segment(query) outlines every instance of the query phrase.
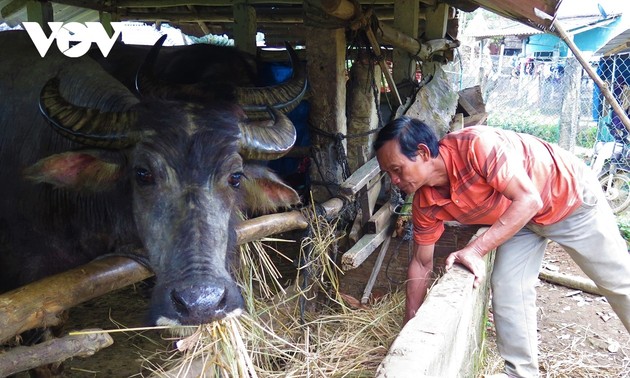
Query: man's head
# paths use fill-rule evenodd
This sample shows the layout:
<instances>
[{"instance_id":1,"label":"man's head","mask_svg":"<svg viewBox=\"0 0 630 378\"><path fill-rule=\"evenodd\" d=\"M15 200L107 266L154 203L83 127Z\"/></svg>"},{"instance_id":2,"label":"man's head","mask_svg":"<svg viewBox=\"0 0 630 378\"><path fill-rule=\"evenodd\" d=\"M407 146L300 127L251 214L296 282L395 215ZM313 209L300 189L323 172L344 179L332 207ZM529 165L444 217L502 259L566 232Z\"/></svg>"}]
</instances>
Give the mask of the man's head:
<instances>
[{"instance_id":1,"label":"man's head","mask_svg":"<svg viewBox=\"0 0 630 378\"><path fill-rule=\"evenodd\" d=\"M403 116L389 122L378 134L373 146L376 152L388 141L393 140L397 141L401 153L413 161L418 154L418 145L423 144L427 146L431 157L435 158L438 154L438 139L436 134L433 129L420 120L411 118L406 116Z\"/></svg>"},{"instance_id":2,"label":"man's head","mask_svg":"<svg viewBox=\"0 0 630 378\"><path fill-rule=\"evenodd\" d=\"M438 156L438 141L437 136L431 128L421 121L407 117L401 117L388 123L378 134L374 146L381 170L388 173L393 183L406 193L411 194L424 185L431 185L430 180L432 176L433 168L432 160Z\"/></svg>"}]
</instances>

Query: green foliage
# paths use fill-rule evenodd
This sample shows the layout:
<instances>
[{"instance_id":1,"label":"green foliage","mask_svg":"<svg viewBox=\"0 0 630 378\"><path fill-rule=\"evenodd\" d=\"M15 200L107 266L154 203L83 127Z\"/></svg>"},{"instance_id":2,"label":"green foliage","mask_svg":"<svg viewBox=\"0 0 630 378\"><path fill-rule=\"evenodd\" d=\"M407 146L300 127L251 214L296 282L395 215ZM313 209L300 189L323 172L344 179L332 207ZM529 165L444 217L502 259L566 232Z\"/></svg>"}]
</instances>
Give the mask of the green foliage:
<instances>
[{"instance_id":1,"label":"green foliage","mask_svg":"<svg viewBox=\"0 0 630 378\"><path fill-rule=\"evenodd\" d=\"M506 114L502 114L492 113L487 120L487 125L521 133L526 133L537 137L552 143L558 143L559 139L559 127L557 120L543 115L532 113L523 113L516 115L512 113ZM597 127L588 127L579 131L577 135L576 145L580 147L590 148L595 144L597 131Z\"/></svg>"},{"instance_id":2,"label":"green foliage","mask_svg":"<svg viewBox=\"0 0 630 378\"><path fill-rule=\"evenodd\" d=\"M549 142L553 143L557 143L559 139L559 129L557 123L550 122L547 117L536 116L531 114L521 114L517 115L511 114L491 114L486 122L490 126L496 127L517 132L530 134Z\"/></svg>"},{"instance_id":3,"label":"green foliage","mask_svg":"<svg viewBox=\"0 0 630 378\"><path fill-rule=\"evenodd\" d=\"M577 140L576 142L577 146L588 148L592 148L595 144L597 139L597 126L588 127L583 129L578 132L577 136Z\"/></svg>"},{"instance_id":4,"label":"green foliage","mask_svg":"<svg viewBox=\"0 0 630 378\"><path fill-rule=\"evenodd\" d=\"M621 218L618 218L618 224L617 224L621 234L628 243L630 240L630 220Z\"/></svg>"}]
</instances>

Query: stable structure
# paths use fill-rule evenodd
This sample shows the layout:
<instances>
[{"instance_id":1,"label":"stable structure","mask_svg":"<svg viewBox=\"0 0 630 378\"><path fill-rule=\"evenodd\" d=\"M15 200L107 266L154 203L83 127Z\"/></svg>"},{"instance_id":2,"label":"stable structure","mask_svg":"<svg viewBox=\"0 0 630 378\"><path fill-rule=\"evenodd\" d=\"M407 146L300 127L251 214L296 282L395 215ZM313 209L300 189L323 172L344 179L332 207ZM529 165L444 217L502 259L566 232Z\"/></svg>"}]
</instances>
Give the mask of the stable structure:
<instances>
[{"instance_id":1,"label":"stable structure","mask_svg":"<svg viewBox=\"0 0 630 378\"><path fill-rule=\"evenodd\" d=\"M319 210L332 219L350 208L357 209L347 227L353 243L341 256L342 265L349 270L357 268L380 248L382 257L388 251L396 218L383 194L389 185L380 173L370 145L375 132L388 120L406 114L423 119L434 126L439 135L464 126L464 117L484 113L470 106L470 101L461 102L457 93L451 90L440 66L452 58L457 42L458 13L482 7L539 29L550 29L560 0L376 0L364 1L332 0L280 1L248 0L236 1L146 0L140 1L60 0L55 2L22 0L0 0L1 19L13 26L24 21L36 21L44 25L50 21L73 22L130 20L173 24L190 34L226 33L233 38L240 49L272 58L271 54L256 46L255 33L264 33L267 47L276 47L287 41L302 48L300 58L306 61L310 86L307 94L309 105L308 122L312 145L294 154L311 158L310 187ZM26 330L57 324L59 312L103 293L148 277L152 274L139 264L123 258L109 258L12 292L0 295L0 341L5 341ZM263 216L243 222L237 229L239 243L286 231L308 228L308 209ZM480 291L476 309L485 308L486 291ZM456 281L466 286L469 279L465 272L459 272ZM64 298L56 298L56 285L64 285ZM389 362L383 364L380 376L402 376L386 373ZM415 321L405 327L411 333L422 321ZM396 371L412 371L413 367L397 364ZM376 261L371 275L377 275L381 265ZM461 107L468 109L467 114L456 114Z\"/></svg>"}]
</instances>

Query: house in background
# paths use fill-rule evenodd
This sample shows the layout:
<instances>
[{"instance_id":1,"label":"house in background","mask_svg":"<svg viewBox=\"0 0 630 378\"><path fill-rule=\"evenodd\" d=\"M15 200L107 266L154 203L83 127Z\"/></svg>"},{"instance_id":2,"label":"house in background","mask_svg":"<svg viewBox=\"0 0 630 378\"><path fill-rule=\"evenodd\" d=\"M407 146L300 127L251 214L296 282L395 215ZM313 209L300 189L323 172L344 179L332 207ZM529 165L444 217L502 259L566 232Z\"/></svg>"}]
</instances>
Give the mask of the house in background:
<instances>
[{"instance_id":1,"label":"house in background","mask_svg":"<svg viewBox=\"0 0 630 378\"><path fill-rule=\"evenodd\" d=\"M532 74L536 71L534 66L543 63L556 63L570 54L568 47L557 35L546 33L523 24L505 20L497 21L486 19L487 15L480 11L463 31L463 37L474 39L479 46L478 50L482 55L485 51L494 56L498 56L498 73L507 70L514 70L514 75L525 74ZM589 58L621 30L626 30L630 22L630 4L621 1L565 0L561 4L558 14L557 20L572 38L578 48ZM503 57L513 57L507 60Z\"/></svg>"}]
</instances>

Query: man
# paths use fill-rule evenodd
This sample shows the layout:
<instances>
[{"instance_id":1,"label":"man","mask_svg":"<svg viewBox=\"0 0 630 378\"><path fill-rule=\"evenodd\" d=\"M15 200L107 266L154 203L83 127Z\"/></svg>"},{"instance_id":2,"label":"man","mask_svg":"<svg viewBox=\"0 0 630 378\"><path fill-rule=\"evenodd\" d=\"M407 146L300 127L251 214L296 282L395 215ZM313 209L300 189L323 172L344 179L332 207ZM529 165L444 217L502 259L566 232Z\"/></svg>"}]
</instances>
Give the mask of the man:
<instances>
[{"instance_id":1,"label":"man","mask_svg":"<svg viewBox=\"0 0 630 378\"><path fill-rule=\"evenodd\" d=\"M593 173L582 162L567 151L532 136L483 126L470 127L447 135L439 141L434 131L421 121L402 116L388 124L379 132L374 146L381 170L388 173L392 182L407 194L414 194L412 210L414 241L414 255L408 267L405 323L413 316L425 298L432 267L434 247L444 230L443 221L454 220L464 224L481 224L491 226L464 248L450 254L446 260L446 270L458 262L475 274L474 287L478 286L485 274L484 255L496 248L496 253L491 282L498 350L505 360L505 373L501 377L538 377L536 298L535 286L548 238L559 243L588 276L595 282L625 326L630 332L630 255L617 227L616 220Z\"/></svg>"}]
</instances>

